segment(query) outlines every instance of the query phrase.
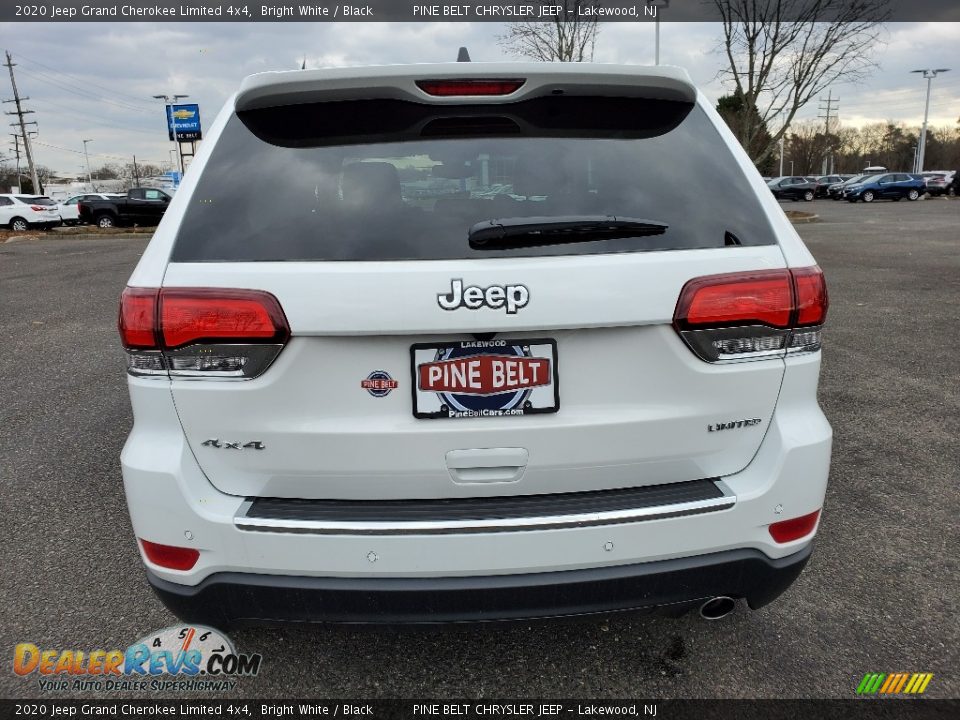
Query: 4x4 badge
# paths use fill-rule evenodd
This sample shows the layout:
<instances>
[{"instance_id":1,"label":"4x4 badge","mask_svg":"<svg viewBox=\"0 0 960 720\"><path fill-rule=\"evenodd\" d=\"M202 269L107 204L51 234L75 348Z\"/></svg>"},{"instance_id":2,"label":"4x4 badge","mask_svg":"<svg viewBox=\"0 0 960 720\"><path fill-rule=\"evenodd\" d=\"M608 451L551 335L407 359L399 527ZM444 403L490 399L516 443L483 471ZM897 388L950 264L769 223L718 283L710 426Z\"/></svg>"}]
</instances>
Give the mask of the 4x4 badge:
<instances>
[{"instance_id":1,"label":"4x4 badge","mask_svg":"<svg viewBox=\"0 0 960 720\"><path fill-rule=\"evenodd\" d=\"M514 314L528 304L530 295L528 288L522 284L501 286L496 284L485 288L473 285L464 287L463 279L451 279L451 290L447 293L438 294L437 299L439 305L443 310L452 311L462 307L472 310L480 309L485 306L491 309L505 308L507 314Z\"/></svg>"},{"instance_id":2,"label":"4x4 badge","mask_svg":"<svg viewBox=\"0 0 960 720\"><path fill-rule=\"evenodd\" d=\"M245 443L242 441L222 441L216 437L205 441L200 445L205 446L226 449L234 449L239 450L246 449L265 450L265 444L260 441L250 441Z\"/></svg>"}]
</instances>

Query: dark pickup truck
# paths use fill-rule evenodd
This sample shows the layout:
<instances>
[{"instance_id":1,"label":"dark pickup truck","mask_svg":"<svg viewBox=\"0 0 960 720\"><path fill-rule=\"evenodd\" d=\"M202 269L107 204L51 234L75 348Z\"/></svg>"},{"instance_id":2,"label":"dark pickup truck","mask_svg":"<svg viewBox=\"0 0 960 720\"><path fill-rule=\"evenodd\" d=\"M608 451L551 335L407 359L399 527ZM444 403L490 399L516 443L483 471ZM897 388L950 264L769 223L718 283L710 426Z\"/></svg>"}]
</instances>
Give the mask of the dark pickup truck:
<instances>
[{"instance_id":1,"label":"dark pickup truck","mask_svg":"<svg viewBox=\"0 0 960 720\"><path fill-rule=\"evenodd\" d=\"M124 225L158 225L172 198L163 191L155 188L135 188L128 191L125 196L106 199L81 200L78 204L79 219L83 222L96 225L102 228L109 228Z\"/></svg>"}]
</instances>

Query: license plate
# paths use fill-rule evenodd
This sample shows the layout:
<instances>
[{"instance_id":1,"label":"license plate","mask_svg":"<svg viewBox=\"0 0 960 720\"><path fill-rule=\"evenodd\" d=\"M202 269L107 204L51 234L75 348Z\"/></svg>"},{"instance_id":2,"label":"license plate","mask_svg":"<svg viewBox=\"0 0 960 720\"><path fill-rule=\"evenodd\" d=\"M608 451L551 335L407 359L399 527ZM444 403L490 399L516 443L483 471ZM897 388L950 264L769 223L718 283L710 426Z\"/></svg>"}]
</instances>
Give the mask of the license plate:
<instances>
[{"instance_id":1,"label":"license plate","mask_svg":"<svg viewBox=\"0 0 960 720\"><path fill-rule=\"evenodd\" d=\"M444 343L422 343L411 346L413 386L413 415L421 419L499 417L558 412L559 407L556 341L551 339L495 340L485 341L474 340Z\"/></svg>"}]
</instances>

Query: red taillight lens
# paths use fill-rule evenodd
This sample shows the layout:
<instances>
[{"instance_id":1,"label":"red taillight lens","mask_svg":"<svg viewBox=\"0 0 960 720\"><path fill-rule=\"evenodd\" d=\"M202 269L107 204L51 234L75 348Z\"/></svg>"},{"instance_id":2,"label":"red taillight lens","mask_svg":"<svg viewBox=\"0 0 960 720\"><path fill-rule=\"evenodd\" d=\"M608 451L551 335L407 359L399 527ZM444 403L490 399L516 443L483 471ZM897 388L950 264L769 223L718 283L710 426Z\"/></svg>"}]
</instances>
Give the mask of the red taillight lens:
<instances>
[{"instance_id":1,"label":"red taillight lens","mask_svg":"<svg viewBox=\"0 0 960 720\"><path fill-rule=\"evenodd\" d=\"M32 211L39 212L44 211L50 208L47 207L38 205L31 205L30 207Z\"/></svg>"},{"instance_id":2,"label":"red taillight lens","mask_svg":"<svg viewBox=\"0 0 960 720\"><path fill-rule=\"evenodd\" d=\"M828 297L826 283L821 269L817 266L790 270L793 277L796 296L796 307L797 315L793 326L823 325L826 317L828 306Z\"/></svg>"},{"instance_id":3,"label":"red taillight lens","mask_svg":"<svg viewBox=\"0 0 960 720\"><path fill-rule=\"evenodd\" d=\"M192 343L203 342L250 343L284 343L289 337L288 325L279 303L273 295L262 291L179 288L162 289L160 296L160 334L165 348L175 348Z\"/></svg>"},{"instance_id":4,"label":"red taillight lens","mask_svg":"<svg viewBox=\"0 0 960 720\"><path fill-rule=\"evenodd\" d=\"M820 509L803 516L778 522L770 525L769 530L770 534L777 543L787 543L804 537L812 533L816 527L820 513Z\"/></svg>"},{"instance_id":5,"label":"red taillight lens","mask_svg":"<svg viewBox=\"0 0 960 720\"><path fill-rule=\"evenodd\" d=\"M497 96L508 95L516 91L525 83L526 79L456 79L452 80L417 80L416 85L428 95L445 97L456 96Z\"/></svg>"},{"instance_id":6,"label":"red taillight lens","mask_svg":"<svg viewBox=\"0 0 960 720\"><path fill-rule=\"evenodd\" d=\"M158 289L127 287L122 293L119 312L118 327L124 348L142 350L158 348L157 330L156 326Z\"/></svg>"},{"instance_id":7,"label":"red taillight lens","mask_svg":"<svg viewBox=\"0 0 960 720\"><path fill-rule=\"evenodd\" d=\"M759 324L777 328L789 327L793 299L789 273L786 269L710 276L691 280L683 288L675 313L675 322L678 329L716 328Z\"/></svg>"},{"instance_id":8,"label":"red taillight lens","mask_svg":"<svg viewBox=\"0 0 960 720\"><path fill-rule=\"evenodd\" d=\"M150 562L164 568L183 571L192 569L199 558L200 552L194 549L172 546L155 543L145 540L139 539L145 555Z\"/></svg>"}]
</instances>

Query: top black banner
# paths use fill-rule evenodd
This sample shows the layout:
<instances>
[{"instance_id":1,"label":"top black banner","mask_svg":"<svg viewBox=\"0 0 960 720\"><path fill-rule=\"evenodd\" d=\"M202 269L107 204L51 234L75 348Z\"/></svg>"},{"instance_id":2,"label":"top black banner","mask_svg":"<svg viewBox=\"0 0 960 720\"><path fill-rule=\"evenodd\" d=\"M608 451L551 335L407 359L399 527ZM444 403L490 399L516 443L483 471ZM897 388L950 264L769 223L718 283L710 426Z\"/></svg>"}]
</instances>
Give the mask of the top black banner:
<instances>
[{"instance_id":1,"label":"top black banner","mask_svg":"<svg viewBox=\"0 0 960 720\"><path fill-rule=\"evenodd\" d=\"M13 22L342 22L555 22L559 21L604 22L654 22L722 21L726 15L736 21L739 7L755 5L757 0L493 0L489 2L422 0L359 0L355 2L327 2L323 0L248 2L244 0L41 0L37 2L0 2L0 21ZM758 0L776 11L781 21L893 21L960 22L960 4L953 0Z\"/></svg>"}]
</instances>

